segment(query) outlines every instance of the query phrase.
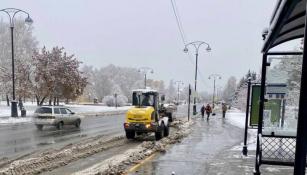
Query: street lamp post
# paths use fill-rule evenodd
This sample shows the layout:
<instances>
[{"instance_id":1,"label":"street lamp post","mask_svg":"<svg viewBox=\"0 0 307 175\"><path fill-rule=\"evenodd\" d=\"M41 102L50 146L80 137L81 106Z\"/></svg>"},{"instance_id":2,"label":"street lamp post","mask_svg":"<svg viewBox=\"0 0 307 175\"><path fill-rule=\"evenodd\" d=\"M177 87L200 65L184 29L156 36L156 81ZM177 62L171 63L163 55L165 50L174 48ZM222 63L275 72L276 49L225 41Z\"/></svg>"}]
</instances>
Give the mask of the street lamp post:
<instances>
[{"instance_id":1,"label":"street lamp post","mask_svg":"<svg viewBox=\"0 0 307 175\"><path fill-rule=\"evenodd\" d=\"M14 55L14 19L17 13L21 12L27 15L27 18L25 19L25 23L30 24L34 23L33 22L33 21L30 17L29 13L26 12L22 10L14 8L4 8L6 9L1 9L0 12L3 12L7 14L9 18L11 34L11 44L12 62L12 89L13 87L12 98L13 98L11 102L11 117L18 117L17 103L15 93L15 74Z\"/></svg>"},{"instance_id":2,"label":"street lamp post","mask_svg":"<svg viewBox=\"0 0 307 175\"><path fill-rule=\"evenodd\" d=\"M118 105L117 101L117 98L118 94L116 93L114 93L115 101L115 107L116 109Z\"/></svg>"},{"instance_id":3,"label":"street lamp post","mask_svg":"<svg viewBox=\"0 0 307 175\"><path fill-rule=\"evenodd\" d=\"M188 52L188 46L191 46L192 45L195 49L196 62L195 65L195 81L194 90L196 94L197 88L197 76L198 62L199 48L203 45L207 45L207 49L206 47L207 52L210 52L211 50L211 48L209 44L205 42L201 41L196 41L189 43L185 45L185 47L183 51L186 53ZM197 114L196 109L196 97L194 94L193 109L193 115L196 115Z\"/></svg>"},{"instance_id":4,"label":"street lamp post","mask_svg":"<svg viewBox=\"0 0 307 175\"><path fill-rule=\"evenodd\" d=\"M208 79L213 79L213 89L212 104L212 108L216 107L215 106L215 93L216 83L216 79L221 79L222 77L218 74L211 74Z\"/></svg>"},{"instance_id":5,"label":"street lamp post","mask_svg":"<svg viewBox=\"0 0 307 175\"><path fill-rule=\"evenodd\" d=\"M249 77L248 80L247 98L246 107L246 112L245 125L244 140L244 145L242 151L243 155L246 156L247 156L248 151L247 146L247 138L248 122L249 109L250 99L250 95L251 81L251 77Z\"/></svg>"},{"instance_id":6,"label":"street lamp post","mask_svg":"<svg viewBox=\"0 0 307 175\"><path fill-rule=\"evenodd\" d=\"M146 90L147 82L147 75L148 73L152 73L153 75L154 72L152 68L148 67L141 67L138 69L138 73L139 72L144 74L144 85Z\"/></svg>"}]
</instances>

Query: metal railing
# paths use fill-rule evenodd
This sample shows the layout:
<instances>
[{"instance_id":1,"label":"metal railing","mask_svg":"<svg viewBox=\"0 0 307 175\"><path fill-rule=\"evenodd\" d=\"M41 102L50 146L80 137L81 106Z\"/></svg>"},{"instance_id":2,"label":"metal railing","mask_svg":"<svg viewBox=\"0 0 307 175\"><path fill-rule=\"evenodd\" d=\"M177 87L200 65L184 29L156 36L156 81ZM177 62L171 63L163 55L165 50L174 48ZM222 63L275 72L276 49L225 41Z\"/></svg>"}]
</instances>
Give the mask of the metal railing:
<instances>
[{"instance_id":1,"label":"metal railing","mask_svg":"<svg viewBox=\"0 0 307 175\"><path fill-rule=\"evenodd\" d=\"M267 135L262 135L261 142L261 163L263 164L284 165L292 166L294 165L295 155L296 137L292 136L287 136Z\"/></svg>"}]
</instances>

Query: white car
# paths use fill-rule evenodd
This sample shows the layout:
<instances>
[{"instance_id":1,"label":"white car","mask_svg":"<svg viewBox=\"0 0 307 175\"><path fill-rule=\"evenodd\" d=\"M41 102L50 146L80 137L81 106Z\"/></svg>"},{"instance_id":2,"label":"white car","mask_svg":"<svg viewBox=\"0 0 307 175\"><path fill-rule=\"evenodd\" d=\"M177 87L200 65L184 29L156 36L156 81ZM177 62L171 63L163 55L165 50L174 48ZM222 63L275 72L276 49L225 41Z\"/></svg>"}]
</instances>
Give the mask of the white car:
<instances>
[{"instance_id":1,"label":"white car","mask_svg":"<svg viewBox=\"0 0 307 175\"><path fill-rule=\"evenodd\" d=\"M58 129L62 129L64 124L65 125L75 125L78 129L80 126L81 122L81 118L73 112L70 110L64 107L58 106L41 106L36 109L34 113L34 123L36 126L38 130L42 130L44 125L49 125L58 127L56 128Z\"/></svg>"}]
</instances>

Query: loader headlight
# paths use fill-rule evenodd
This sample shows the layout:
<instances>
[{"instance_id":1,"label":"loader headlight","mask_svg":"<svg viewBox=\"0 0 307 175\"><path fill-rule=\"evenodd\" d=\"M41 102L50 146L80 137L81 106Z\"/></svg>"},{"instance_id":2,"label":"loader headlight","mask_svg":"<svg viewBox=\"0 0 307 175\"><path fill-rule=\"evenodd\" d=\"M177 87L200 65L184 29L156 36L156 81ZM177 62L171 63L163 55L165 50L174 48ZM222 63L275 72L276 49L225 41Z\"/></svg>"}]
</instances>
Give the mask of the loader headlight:
<instances>
[{"instance_id":1,"label":"loader headlight","mask_svg":"<svg viewBox=\"0 0 307 175\"><path fill-rule=\"evenodd\" d=\"M146 128L150 128L151 126L151 124L146 124L145 126Z\"/></svg>"},{"instance_id":2,"label":"loader headlight","mask_svg":"<svg viewBox=\"0 0 307 175\"><path fill-rule=\"evenodd\" d=\"M129 127L129 123L124 123L124 128L128 128Z\"/></svg>"}]
</instances>

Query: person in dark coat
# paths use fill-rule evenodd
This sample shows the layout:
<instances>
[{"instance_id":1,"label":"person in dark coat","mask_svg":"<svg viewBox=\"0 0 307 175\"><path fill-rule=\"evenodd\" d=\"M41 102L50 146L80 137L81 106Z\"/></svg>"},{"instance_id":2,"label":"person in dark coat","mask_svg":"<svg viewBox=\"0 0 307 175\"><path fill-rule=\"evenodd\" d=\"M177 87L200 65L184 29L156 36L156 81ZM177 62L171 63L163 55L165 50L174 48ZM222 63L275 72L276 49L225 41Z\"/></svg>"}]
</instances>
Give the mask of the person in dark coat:
<instances>
[{"instance_id":1,"label":"person in dark coat","mask_svg":"<svg viewBox=\"0 0 307 175\"><path fill-rule=\"evenodd\" d=\"M207 121L209 119L211 112L212 114L212 109L210 105L208 103L206 107L205 108L205 109L207 116Z\"/></svg>"},{"instance_id":2,"label":"person in dark coat","mask_svg":"<svg viewBox=\"0 0 307 175\"><path fill-rule=\"evenodd\" d=\"M204 117L205 109L205 105L202 105L201 109L201 113L203 119Z\"/></svg>"},{"instance_id":3,"label":"person in dark coat","mask_svg":"<svg viewBox=\"0 0 307 175\"><path fill-rule=\"evenodd\" d=\"M227 106L224 102L222 105L223 118L225 118L225 115L227 110Z\"/></svg>"}]
</instances>

